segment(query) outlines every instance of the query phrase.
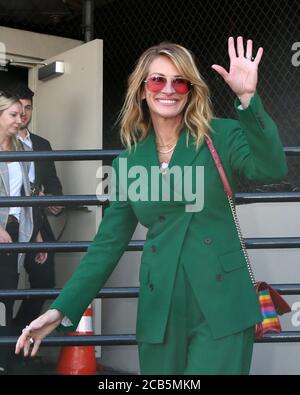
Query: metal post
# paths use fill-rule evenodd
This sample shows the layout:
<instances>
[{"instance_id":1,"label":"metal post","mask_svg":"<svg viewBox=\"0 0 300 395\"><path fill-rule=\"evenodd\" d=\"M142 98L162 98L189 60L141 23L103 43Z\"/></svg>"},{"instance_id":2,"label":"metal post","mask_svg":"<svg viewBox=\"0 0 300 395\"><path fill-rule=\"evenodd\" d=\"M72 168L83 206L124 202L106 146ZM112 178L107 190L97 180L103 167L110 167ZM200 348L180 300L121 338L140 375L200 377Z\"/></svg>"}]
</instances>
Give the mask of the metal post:
<instances>
[{"instance_id":1,"label":"metal post","mask_svg":"<svg viewBox=\"0 0 300 395\"><path fill-rule=\"evenodd\" d=\"M84 0L83 5L83 15L84 19L83 23L84 33L84 38L85 42L93 41L94 37L94 0Z\"/></svg>"}]
</instances>

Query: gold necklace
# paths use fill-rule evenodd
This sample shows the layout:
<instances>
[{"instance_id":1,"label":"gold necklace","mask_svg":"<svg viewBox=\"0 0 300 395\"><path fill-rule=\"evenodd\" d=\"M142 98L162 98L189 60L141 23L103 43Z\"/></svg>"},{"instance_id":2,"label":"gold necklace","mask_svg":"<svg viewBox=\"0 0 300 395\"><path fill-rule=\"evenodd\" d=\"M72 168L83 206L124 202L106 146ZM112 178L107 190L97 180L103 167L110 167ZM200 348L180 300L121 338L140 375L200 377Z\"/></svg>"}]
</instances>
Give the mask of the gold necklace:
<instances>
[{"instance_id":1,"label":"gold necklace","mask_svg":"<svg viewBox=\"0 0 300 395\"><path fill-rule=\"evenodd\" d=\"M161 150L157 148L157 150L159 153L166 154L171 152L175 149L176 143L172 146L172 147L167 150Z\"/></svg>"},{"instance_id":2,"label":"gold necklace","mask_svg":"<svg viewBox=\"0 0 300 395\"><path fill-rule=\"evenodd\" d=\"M176 144L177 140L178 139L175 140L171 143L166 144L162 145L163 144L158 144L158 143L157 141L157 146L162 148L167 147L169 147L175 144Z\"/></svg>"}]
</instances>

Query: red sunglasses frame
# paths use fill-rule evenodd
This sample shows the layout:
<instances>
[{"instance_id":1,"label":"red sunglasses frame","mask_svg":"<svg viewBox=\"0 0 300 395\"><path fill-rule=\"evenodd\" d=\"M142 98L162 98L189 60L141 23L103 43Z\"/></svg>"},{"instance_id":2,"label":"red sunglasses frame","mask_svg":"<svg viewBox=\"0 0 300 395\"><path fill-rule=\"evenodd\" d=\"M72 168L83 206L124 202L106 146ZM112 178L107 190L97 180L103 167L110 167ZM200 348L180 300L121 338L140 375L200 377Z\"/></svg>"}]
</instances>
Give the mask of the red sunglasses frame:
<instances>
[{"instance_id":1,"label":"red sunglasses frame","mask_svg":"<svg viewBox=\"0 0 300 395\"><path fill-rule=\"evenodd\" d=\"M165 86L166 85L168 80L165 76L157 75L152 75L147 78L147 79L143 81L146 85L149 91L153 92L153 93L161 91ZM187 94L190 90L192 83L188 80L182 77L175 77L171 79L171 83L173 88L176 92L176 93L183 94Z\"/></svg>"}]
</instances>

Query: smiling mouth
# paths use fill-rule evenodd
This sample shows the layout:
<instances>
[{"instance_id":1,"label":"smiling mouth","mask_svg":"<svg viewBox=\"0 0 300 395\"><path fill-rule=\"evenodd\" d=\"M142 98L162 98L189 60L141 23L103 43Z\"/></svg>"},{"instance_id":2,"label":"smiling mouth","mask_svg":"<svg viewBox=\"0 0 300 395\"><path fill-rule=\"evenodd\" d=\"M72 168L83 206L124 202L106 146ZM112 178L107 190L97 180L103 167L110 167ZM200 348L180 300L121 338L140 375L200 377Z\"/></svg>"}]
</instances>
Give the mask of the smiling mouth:
<instances>
[{"instance_id":1,"label":"smiling mouth","mask_svg":"<svg viewBox=\"0 0 300 395\"><path fill-rule=\"evenodd\" d=\"M173 104L177 103L177 100L173 99L157 99L157 101L163 104Z\"/></svg>"}]
</instances>

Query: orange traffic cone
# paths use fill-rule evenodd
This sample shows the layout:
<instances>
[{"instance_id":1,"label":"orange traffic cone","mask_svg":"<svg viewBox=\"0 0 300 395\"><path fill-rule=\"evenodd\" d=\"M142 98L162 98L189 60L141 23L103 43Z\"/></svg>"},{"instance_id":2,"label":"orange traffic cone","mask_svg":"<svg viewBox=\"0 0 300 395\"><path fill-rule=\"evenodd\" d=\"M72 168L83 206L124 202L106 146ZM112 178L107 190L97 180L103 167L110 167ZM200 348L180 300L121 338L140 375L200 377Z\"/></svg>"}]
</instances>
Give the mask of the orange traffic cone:
<instances>
[{"instance_id":1,"label":"orange traffic cone","mask_svg":"<svg viewBox=\"0 0 300 395\"><path fill-rule=\"evenodd\" d=\"M96 374L96 361L95 350L94 346L68 346L61 348L57 369L57 373L64 375L92 375ZM69 332L68 335L93 335L94 333L92 327L92 317L93 313L91 305L89 305L81 319L75 332Z\"/></svg>"}]
</instances>

